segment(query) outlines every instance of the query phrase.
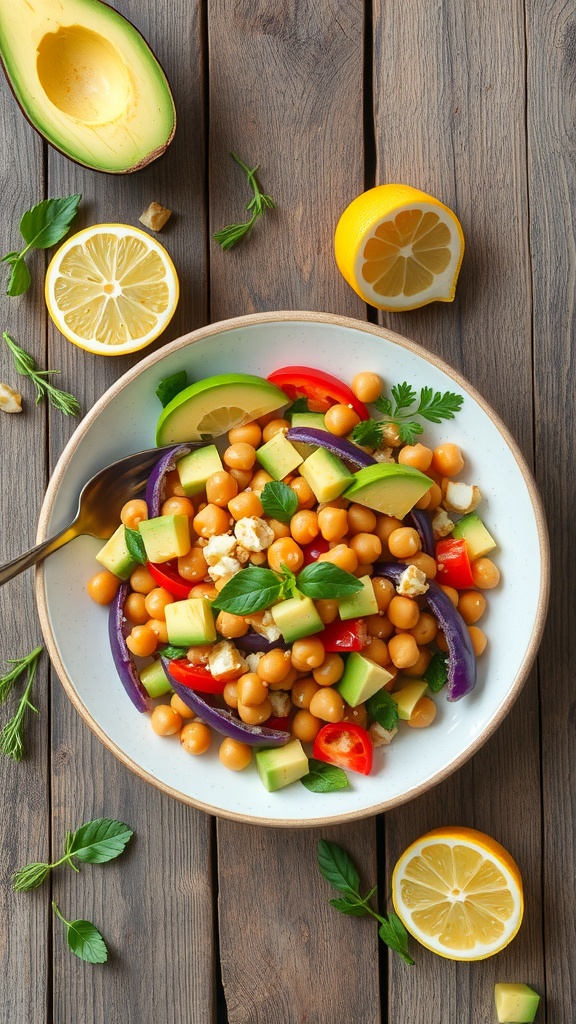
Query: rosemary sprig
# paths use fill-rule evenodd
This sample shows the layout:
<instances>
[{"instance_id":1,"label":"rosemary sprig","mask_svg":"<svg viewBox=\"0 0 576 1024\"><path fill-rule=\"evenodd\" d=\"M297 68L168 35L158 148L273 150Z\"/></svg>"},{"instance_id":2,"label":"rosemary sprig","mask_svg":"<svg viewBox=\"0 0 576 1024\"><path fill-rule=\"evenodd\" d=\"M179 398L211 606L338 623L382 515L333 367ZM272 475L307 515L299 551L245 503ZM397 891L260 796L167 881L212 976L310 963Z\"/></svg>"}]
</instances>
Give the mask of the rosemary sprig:
<instances>
[{"instance_id":1,"label":"rosemary sprig","mask_svg":"<svg viewBox=\"0 0 576 1024\"><path fill-rule=\"evenodd\" d=\"M246 222L230 224L217 232L212 236L224 251L231 248L248 235L257 219L265 214L266 209L273 209L276 205L270 196L262 192L256 176L258 165L250 169L235 152L231 152L231 156L242 169L246 175L247 181L253 192L253 197L248 203L246 208L251 214L250 219Z\"/></svg>"},{"instance_id":2,"label":"rosemary sprig","mask_svg":"<svg viewBox=\"0 0 576 1024\"><path fill-rule=\"evenodd\" d=\"M20 667L19 675L27 668L27 684L14 715L6 724L0 734L0 752L17 762L21 761L24 753L23 737L25 716L28 708L38 714L38 709L31 703L30 696L39 658L43 648L39 647L24 659L19 659ZM16 676L9 685L6 694L14 683ZM3 682L7 677L3 677Z\"/></svg>"},{"instance_id":3,"label":"rosemary sprig","mask_svg":"<svg viewBox=\"0 0 576 1024\"><path fill-rule=\"evenodd\" d=\"M3 332L3 338L13 356L16 372L31 379L36 389L36 405L45 397L53 406L61 411L66 415L80 415L80 406L78 401L73 395L58 388L46 379L49 375L60 373L60 370L39 370L36 365L35 359L20 346L7 332Z\"/></svg>"}]
</instances>

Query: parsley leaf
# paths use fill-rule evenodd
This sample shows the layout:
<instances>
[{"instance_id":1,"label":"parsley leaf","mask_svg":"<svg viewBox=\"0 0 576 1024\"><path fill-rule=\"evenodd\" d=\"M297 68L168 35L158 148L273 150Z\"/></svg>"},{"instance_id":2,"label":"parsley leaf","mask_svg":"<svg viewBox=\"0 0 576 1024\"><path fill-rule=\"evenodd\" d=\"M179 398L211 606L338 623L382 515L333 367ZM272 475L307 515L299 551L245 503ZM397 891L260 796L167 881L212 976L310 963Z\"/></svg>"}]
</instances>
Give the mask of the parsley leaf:
<instances>
[{"instance_id":1,"label":"parsley leaf","mask_svg":"<svg viewBox=\"0 0 576 1024\"><path fill-rule=\"evenodd\" d=\"M348 787L348 778L345 772L342 768L314 758L309 758L309 773L299 780L309 791L319 793L325 793L340 790Z\"/></svg>"},{"instance_id":2,"label":"parsley leaf","mask_svg":"<svg viewBox=\"0 0 576 1024\"><path fill-rule=\"evenodd\" d=\"M158 384L155 392L164 408L169 402L187 386L187 372L183 370L163 379Z\"/></svg>"},{"instance_id":3,"label":"parsley leaf","mask_svg":"<svg viewBox=\"0 0 576 1024\"><path fill-rule=\"evenodd\" d=\"M385 730L390 731L397 727L399 718L397 704L386 689L382 688L370 697L366 702L366 708L369 715L374 720Z\"/></svg>"},{"instance_id":4,"label":"parsley leaf","mask_svg":"<svg viewBox=\"0 0 576 1024\"><path fill-rule=\"evenodd\" d=\"M266 483L260 496L263 512L269 517L287 524L298 509L298 498L296 492L289 486L281 481L272 481Z\"/></svg>"},{"instance_id":5,"label":"parsley leaf","mask_svg":"<svg viewBox=\"0 0 576 1024\"><path fill-rule=\"evenodd\" d=\"M363 585L359 579L330 562L322 562L316 561L305 567L296 578L296 586L304 595L314 599L333 598L348 596L362 589Z\"/></svg>"},{"instance_id":6,"label":"parsley leaf","mask_svg":"<svg viewBox=\"0 0 576 1024\"><path fill-rule=\"evenodd\" d=\"M384 417L382 422L394 423L403 442L411 445L415 443L417 437L423 433L423 428L417 417L437 424L443 420L452 419L462 406L464 399L462 395L447 391L442 393L426 386L421 389L417 407L412 409L418 398L416 390L405 381L391 387L392 399L384 395L379 397L373 404ZM353 434L354 440L358 439Z\"/></svg>"},{"instance_id":7,"label":"parsley leaf","mask_svg":"<svg viewBox=\"0 0 576 1024\"><path fill-rule=\"evenodd\" d=\"M360 422L354 427L351 435L354 442L361 446L376 449L382 445L384 423L373 419L369 419Z\"/></svg>"},{"instance_id":8,"label":"parsley leaf","mask_svg":"<svg viewBox=\"0 0 576 1024\"><path fill-rule=\"evenodd\" d=\"M232 577L225 585L212 603L212 608L229 612L240 615L250 614L267 608L281 597L284 587L284 582L280 576L272 570L254 566L247 566Z\"/></svg>"}]
</instances>

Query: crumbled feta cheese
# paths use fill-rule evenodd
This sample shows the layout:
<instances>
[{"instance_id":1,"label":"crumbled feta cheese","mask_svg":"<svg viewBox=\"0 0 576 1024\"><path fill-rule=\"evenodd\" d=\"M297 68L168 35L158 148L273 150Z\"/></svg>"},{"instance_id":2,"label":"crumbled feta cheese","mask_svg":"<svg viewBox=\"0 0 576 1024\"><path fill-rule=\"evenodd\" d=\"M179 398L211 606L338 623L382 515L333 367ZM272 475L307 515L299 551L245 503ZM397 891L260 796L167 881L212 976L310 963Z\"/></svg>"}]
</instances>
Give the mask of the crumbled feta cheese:
<instances>
[{"instance_id":1,"label":"crumbled feta cheese","mask_svg":"<svg viewBox=\"0 0 576 1024\"><path fill-rule=\"evenodd\" d=\"M265 550L271 545L275 538L274 532L262 518L255 516L243 518L237 521L234 528L234 532L237 540L242 546L250 552L259 552Z\"/></svg>"},{"instance_id":2,"label":"crumbled feta cheese","mask_svg":"<svg viewBox=\"0 0 576 1024\"><path fill-rule=\"evenodd\" d=\"M272 706L272 713L273 715L281 718L288 717L292 709L292 702L290 692L283 690L276 690L270 691L268 695Z\"/></svg>"},{"instance_id":3,"label":"crumbled feta cheese","mask_svg":"<svg viewBox=\"0 0 576 1024\"><path fill-rule=\"evenodd\" d=\"M237 544L234 554L235 556L241 564L245 564L249 559L251 554L242 544Z\"/></svg>"},{"instance_id":4,"label":"crumbled feta cheese","mask_svg":"<svg viewBox=\"0 0 576 1024\"><path fill-rule=\"evenodd\" d=\"M211 536L204 548L203 554L208 565L214 565L226 556L232 555L236 546L236 538L228 534Z\"/></svg>"},{"instance_id":5,"label":"crumbled feta cheese","mask_svg":"<svg viewBox=\"0 0 576 1024\"><path fill-rule=\"evenodd\" d=\"M376 722L373 722L369 727L368 731L374 747L378 747L391 744L390 743L397 732L397 728L390 730L386 730Z\"/></svg>"},{"instance_id":6,"label":"crumbled feta cheese","mask_svg":"<svg viewBox=\"0 0 576 1024\"><path fill-rule=\"evenodd\" d=\"M166 223L170 216L172 211L164 207L156 202L152 202L143 212L139 218L139 220L143 225L156 232L160 231Z\"/></svg>"},{"instance_id":7,"label":"crumbled feta cheese","mask_svg":"<svg viewBox=\"0 0 576 1024\"><path fill-rule=\"evenodd\" d=\"M429 587L425 573L416 566L409 564L400 577L396 586L396 590L399 595L413 597L426 593Z\"/></svg>"},{"instance_id":8,"label":"crumbled feta cheese","mask_svg":"<svg viewBox=\"0 0 576 1024\"><path fill-rule=\"evenodd\" d=\"M260 661L263 656L263 652L254 652L246 655L245 658L249 671L254 673L257 672L258 665Z\"/></svg>"},{"instance_id":9,"label":"crumbled feta cheese","mask_svg":"<svg viewBox=\"0 0 576 1024\"><path fill-rule=\"evenodd\" d=\"M481 493L477 486L455 481L448 481L445 488L443 503L444 508L448 510L464 514L471 512L477 507L481 500Z\"/></svg>"},{"instance_id":10,"label":"crumbled feta cheese","mask_svg":"<svg viewBox=\"0 0 576 1024\"><path fill-rule=\"evenodd\" d=\"M448 536L452 531L454 527L454 523L445 510L441 508L438 508L433 517L431 523L435 539L437 539Z\"/></svg>"},{"instance_id":11,"label":"crumbled feta cheese","mask_svg":"<svg viewBox=\"0 0 576 1024\"><path fill-rule=\"evenodd\" d=\"M389 447L372 451L372 455L377 462L384 463L391 463L396 461L393 455L393 449Z\"/></svg>"},{"instance_id":12,"label":"crumbled feta cheese","mask_svg":"<svg viewBox=\"0 0 576 1024\"><path fill-rule=\"evenodd\" d=\"M222 680L228 680L237 678L247 671L248 667L247 663L234 644L227 640L223 640L213 646L210 651L208 658L208 666L211 673L215 678Z\"/></svg>"},{"instance_id":13,"label":"crumbled feta cheese","mask_svg":"<svg viewBox=\"0 0 576 1024\"><path fill-rule=\"evenodd\" d=\"M208 567L208 576L214 581L227 576L234 576L242 567L240 563L235 557L225 556L218 561Z\"/></svg>"},{"instance_id":14,"label":"crumbled feta cheese","mask_svg":"<svg viewBox=\"0 0 576 1024\"><path fill-rule=\"evenodd\" d=\"M263 636L268 640L273 641L279 639L281 635L280 630L274 621L271 611L267 610L263 612L259 612L249 616L244 616L246 622L258 633Z\"/></svg>"}]
</instances>

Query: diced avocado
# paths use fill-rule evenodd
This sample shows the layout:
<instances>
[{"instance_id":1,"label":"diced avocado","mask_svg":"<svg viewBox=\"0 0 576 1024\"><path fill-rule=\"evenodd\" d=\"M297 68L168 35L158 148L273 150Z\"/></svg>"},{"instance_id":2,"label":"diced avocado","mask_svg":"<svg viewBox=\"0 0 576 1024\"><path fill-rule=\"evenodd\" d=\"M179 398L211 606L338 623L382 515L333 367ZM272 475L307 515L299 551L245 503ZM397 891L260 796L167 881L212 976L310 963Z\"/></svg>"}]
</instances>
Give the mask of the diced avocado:
<instances>
[{"instance_id":1,"label":"diced avocado","mask_svg":"<svg viewBox=\"0 0 576 1024\"><path fill-rule=\"evenodd\" d=\"M114 9L95 0L34 0L34 3L3 3L0 8L0 48L5 72L23 112L34 128L67 157L94 170L115 173L135 171L164 153L174 134L176 121L174 104L166 77L156 58L136 28Z\"/></svg>"},{"instance_id":2,"label":"diced avocado","mask_svg":"<svg viewBox=\"0 0 576 1024\"><path fill-rule=\"evenodd\" d=\"M163 667L161 661L158 659L144 667L140 673L140 680L151 698L156 698L164 695L172 691L172 687L167 677Z\"/></svg>"},{"instance_id":3,"label":"diced avocado","mask_svg":"<svg viewBox=\"0 0 576 1024\"><path fill-rule=\"evenodd\" d=\"M399 719L407 721L410 719L417 703L426 692L428 688L427 683L423 680L412 680L404 684L397 690L391 692L390 695L397 704Z\"/></svg>"},{"instance_id":4,"label":"diced avocado","mask_svg":"<svg viewBox=\"0 0 576 1024\"><path fill-rule=\"evenodd\" d=\"M176 601L166 605L165 614L169 643L176 646L197 646L216 642L216 632L213 615L210 603L206 598L189 598L182 601Z\"/></svg>"},{"instance_id":5,"label":"diced avocado","mask_svg":"<svg viewBox=\"0 0 576 1024\"><path fill-rule=\"evenodd\" d=\"M339 458L328 450L318 447L300 466L300 473L308 483L319 502L326 502L331 501L338 497L353 483L354 477Z\"/></svg>"},{"instance_id":6,"label":"diced avocado","mask_svg":"<svg viewBox=\"0 0 576 1024\"><path fill-rule=\"evenodd\" d=\"M289 643L320 631L325 627L311 598L307 597L293 597L285 600L271 607L270 611L275 622L282 634L284 640Z\"/></svg>"},{"instance_id":7,"label":"diced avocado","mask_svg":"<svg viewBox=\"0 0 576 1024\"><path fill-rule=\"evenodd\" d=\"M343 497L357 503L364 505L382 513L403 519L432 485L433 481L416 469L396 463L377 463L354 472L354 479L343 493Z\"/></svg>"},{"instance_id":8,"label":"diced avocado","mask_svg":"<svg viewBox=\"0 0 576 1024\"><path fill-rule=\"evenodd\" d=\"M474 560L487 554L496 547L496 542L488 531L480 518L477 514L472 512L466 515L456 523L452 532L453 537L465 539L467 551L470 560Z\"/></svg>"},{"instance_id":9,"label":"diced avocado","mask_svg":"<svg viewBox=\"0 0 576 1024\"><path fill-rule=\"evenodd\" d=\"M326 430L324 413L304 412L292 414L290 418L291 427L305 427L323 430ZM302 442L290 441L301 455L305 459L316 450L317 446Z\"/></svg>"},{"instance_id":10,"label":"diced avocado","mask_svg":"<svg viewBox=\"0 0 576 1024\"><path fill-rule=\"evenodd\" d=\"M376 614L378 613L378 607L373 588L371 578L367 575L359 578L359 582L362 583L362 589L340 599L338 603L339 613L341 619L346 620Z\"/></svg>"},{"instance_id":11,"label":"diced avocado","mask_svg":"<svg viewBox=\"0 0 576 1024\"><path fill-rule=\"evenodd\" d=\"M309 772L309 762L299 739L293 739L282 747L268 748L256 748L255 753L256 766L263 784L269 792L274 792L304 777Z\"/></svg>"},{"instance_id":12,"label":"diced avocado","mask_svg":"<svg viewBox=\"0 0 576 1024\"><path fill-rule=\"evenodd\" d=\"M389 683L393 677L386 669L357 652L353 652L348 655L343 676L336 688L349 706L355 707L364 702L375 693Z\"/></svg>"},{"instance_id":13,"label":"diced avocado","mask_svg":"<svg viewBox=\"0 0 576 1024\"><path fill-rule=\"evenodd\" d=\"M281 431L272 436L270 440L257 449L257 459L261 466L275 480L281 480L299 466L303 461L303 457Z\"/></svg>"},{"instance_id":14,"label":"diced avocado","mask_svg":"<svg viewBox=\"0 0 576 1024\"><path fill-rule=\"evenodd\" d=\"M526 984L514 983L497 983L494 987L494 994L497 1014L499 1024L530 1024L534 1021L540 1000L540 996Z\"/></svg>"},{"instance_id":15,"label":"diced avocado","mask_svg":"<svg viewBox=\"0 0 576 1024\"><path fill-rule=\"evenodd\" d=\"M191 546L189 519L187 515L179 514L177 515L164 515L140 522L139 527L148 560L154 563L162 563L187 554Z\"/></svg>"},{"instance_id":16,"label":"diced avocado","mask_svg":"<svg viewBox=\"0 0 576 1024\"><path fill-rule=\"evenodd\" d=\"M205 491L206 482L211 475L222 470L223 466L218 450L215 445L207 445L206 447L195 450L179 459L176 465L177 471L185 496L192 497Z\"/></svg>"},{"instance_id":17,"label":"diced avocado","mask_svg":"<svg viewBox=\"0 0 576 1024\"><path fill-rule=\"evenodd\" d=\"M128 578L138 563L133 558L127 548L125 528L122 523L95 557L98 562L111 572L124 581Z\"/></svg>"}]
</instances>

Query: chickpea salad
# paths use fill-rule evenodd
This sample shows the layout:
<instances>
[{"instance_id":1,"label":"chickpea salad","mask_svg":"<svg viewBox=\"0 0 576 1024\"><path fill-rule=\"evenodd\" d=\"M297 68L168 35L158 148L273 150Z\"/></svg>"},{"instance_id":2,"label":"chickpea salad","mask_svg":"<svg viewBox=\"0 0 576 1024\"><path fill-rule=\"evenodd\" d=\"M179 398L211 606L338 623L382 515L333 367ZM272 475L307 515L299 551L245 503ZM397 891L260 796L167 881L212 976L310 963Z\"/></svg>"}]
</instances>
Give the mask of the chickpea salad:
<instances>
[{"instance_id":1,"label":"chickpea salad","mask_svg":"<svg viewBox=\"0 0 576 1024\"><path fill-rule=\"evenodd\" d=\"M299 781L316 793L345 788L355 774L371 774L374 748L388 746L401 730L433 727L438 699L460 700L476 685L476 663L488 644L479 623L487 607L486 593L499 585L500 573L492 556L497 544L481 517L482 492L467 476L465 455L450 437L432 449L423 442L425 423L455 419L464 397L423 387L418 394L406 381L387 390L378 373L360 371L349 385L322 371L291 365L262 378L243 374L218 375L188 386L185 373L160 382L157 393L163 405L156 442L164 448L143 495L124 505L117 530L96 555L100 568L88 582L87 593L98 605L109 605L109 640L120 679L137 710L148 714L155 735L179 740L185 754L199 756L217 745L220 763L236 773L253 765L270 793Z\"/></svg>"}]
</instances>

